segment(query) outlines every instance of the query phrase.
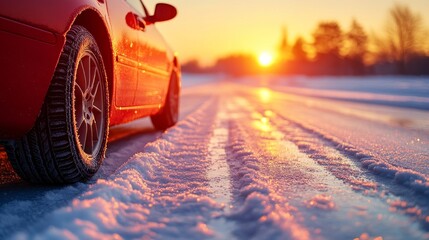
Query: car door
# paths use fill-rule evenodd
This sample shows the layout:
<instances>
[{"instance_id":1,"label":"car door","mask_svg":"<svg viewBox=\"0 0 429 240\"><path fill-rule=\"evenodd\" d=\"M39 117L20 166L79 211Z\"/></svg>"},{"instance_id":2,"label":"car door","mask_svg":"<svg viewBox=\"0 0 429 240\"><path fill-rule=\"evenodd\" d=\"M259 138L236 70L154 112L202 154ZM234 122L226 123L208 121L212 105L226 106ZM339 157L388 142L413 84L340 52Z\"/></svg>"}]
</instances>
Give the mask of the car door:
<instances>
[{"instance_id":1,"label":"car door","mask_svg":"<svg viewBox=\"0 0 429 240\"><path fill-rule=\"evenodd\" d=\"M160 107L164 96L168 87L169 81L169 75L168 71L169 67L167 52L167 48L164 40L157 30L154 23L144 21L148 13L144 6L140 0L132 0L137 2L139 2L144 10L144 13L140 16L145 28L138 32L139 38L139 68L137 88L134 102L136 106Z\"/></svg>"},{"instance_id":2,"label":"car door","mask_svg":"<svg viewBox=\"0 0 429 240\"><path fill-rule=\"evenodd\" d=\"M116 107L121 108L134 106L134 98L138 83L139 59L139 36L136 24L133 18L133 14L137 11L131 3L132 1L115 0L107 1L112 33L111 35L113 48L115 53L115 96L114 103Z\"/></svg>"}]
</instances>

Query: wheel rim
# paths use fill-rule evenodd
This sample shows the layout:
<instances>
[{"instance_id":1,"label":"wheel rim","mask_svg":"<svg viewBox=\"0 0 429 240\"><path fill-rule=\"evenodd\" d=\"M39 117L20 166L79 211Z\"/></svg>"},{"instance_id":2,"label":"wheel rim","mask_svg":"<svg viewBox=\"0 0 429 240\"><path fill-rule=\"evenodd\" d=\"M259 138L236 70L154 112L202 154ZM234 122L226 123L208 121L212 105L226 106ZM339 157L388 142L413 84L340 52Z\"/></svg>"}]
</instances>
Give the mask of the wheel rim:
<instances>
[{"instance_id":1,"label":"wheel rim","mask_svg":"<svg viewBox=\"0 0 429 240\"><path fill-rule=\"evenodd\" d=\"M100 67L94 55L90 52L85 52L79 61L74 86L74 99L75 119L76 127L80 149L90 157L88 160L97 155L101 148L101 144L105 127L104 118L105 120L105 106L104 85Z\"/></svg>"}]
</instances>

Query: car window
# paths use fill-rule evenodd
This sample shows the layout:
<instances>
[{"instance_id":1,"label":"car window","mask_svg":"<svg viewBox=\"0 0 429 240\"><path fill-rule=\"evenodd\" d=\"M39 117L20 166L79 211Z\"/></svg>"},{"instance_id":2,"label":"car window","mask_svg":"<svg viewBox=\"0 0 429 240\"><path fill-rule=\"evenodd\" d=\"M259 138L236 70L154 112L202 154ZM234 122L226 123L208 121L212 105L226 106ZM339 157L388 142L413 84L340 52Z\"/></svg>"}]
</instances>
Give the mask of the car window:
<instances>
[{"instance_id":1,"label":"car window","mask_svg":"<svg viewBox=\"0 0 429 240\"><path fill-rule=\"evenodd\" d=\"M140 0L126 0L129 4L130 5L137 11L137 13L144 17L146 16L146 13L144 8Z\"/></svg>"}]
</instances>

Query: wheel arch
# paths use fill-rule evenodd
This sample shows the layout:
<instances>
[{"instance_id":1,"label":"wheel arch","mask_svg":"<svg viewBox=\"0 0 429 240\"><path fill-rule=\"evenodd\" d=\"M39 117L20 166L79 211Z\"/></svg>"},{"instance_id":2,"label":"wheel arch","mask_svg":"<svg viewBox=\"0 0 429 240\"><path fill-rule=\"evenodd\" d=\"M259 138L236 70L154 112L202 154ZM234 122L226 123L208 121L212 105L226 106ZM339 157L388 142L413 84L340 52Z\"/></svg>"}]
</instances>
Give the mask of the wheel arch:
<instances>
[{"instance_id":1,"label":"wheel arch","mask_svg":"<svg viewBox=\"0 0 429 240\"><path fill-rule=\"evenodd\" d=\"M91 9L86 9L81 12L76 18L72 25L79 25L85 27L94 37L96 41L102 56L106 71L108 82L108 88L110 104L111 108L113 104L114 74L114 57L111 37L108 29L105 22L98 12Z\"/></svg>"}]
</instances>

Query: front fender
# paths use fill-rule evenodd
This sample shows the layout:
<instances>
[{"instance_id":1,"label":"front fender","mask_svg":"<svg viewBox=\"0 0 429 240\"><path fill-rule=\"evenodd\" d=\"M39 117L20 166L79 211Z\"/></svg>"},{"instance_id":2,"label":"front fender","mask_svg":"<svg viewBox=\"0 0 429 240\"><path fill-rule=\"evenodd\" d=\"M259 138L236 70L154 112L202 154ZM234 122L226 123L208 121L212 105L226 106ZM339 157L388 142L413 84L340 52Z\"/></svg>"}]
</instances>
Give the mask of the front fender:
<instances>
[{"instance_id":1,"label":"front fender","mask_svg":"<svg viewBox=\"0 0 429 240\"><path fill-rule=\"evenodd\" d=\"M5 0L0 2L0 115L0 139L12 139L21 137L32 128L39 114L65 42L65 36L73 23L82 11L91 9L95 11L106 20L107 13L105 5L95 0L63 0L59 1L49 0Z\"/></svg>"}]
</instances>

